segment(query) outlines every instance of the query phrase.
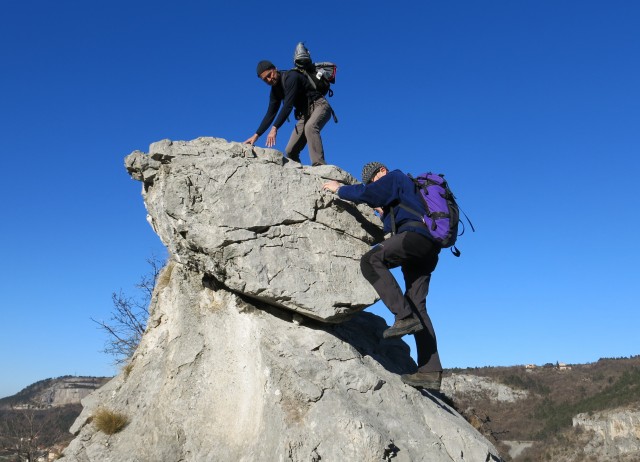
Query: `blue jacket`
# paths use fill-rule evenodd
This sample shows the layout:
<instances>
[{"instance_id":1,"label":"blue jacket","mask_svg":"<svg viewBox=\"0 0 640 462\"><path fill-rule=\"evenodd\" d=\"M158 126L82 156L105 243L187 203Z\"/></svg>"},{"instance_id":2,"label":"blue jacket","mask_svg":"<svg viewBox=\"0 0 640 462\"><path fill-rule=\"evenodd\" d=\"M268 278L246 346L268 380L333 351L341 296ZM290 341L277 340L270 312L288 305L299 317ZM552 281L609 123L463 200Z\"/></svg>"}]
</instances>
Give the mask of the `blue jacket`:
<instances>
[{"instance_id":1,"label":"blue jacket","mask_svg":"<svg viewBox=\"0 0 640 462\"><path fill-rule=\"evenodd\" d=\"M398 206L401 203L422 213L426 213L426 207L422 198L410 178L400 170L393 170L378 180L367 184L347 185L341 186L338 190L338 196L342 199L357 203L364 203L374 208L379 207L383 209L382 219L385 233L392 232L390 208L393 208L397 232L406 231L413 231L432 239L425 226L404 225L409 222L422 221L422 217L417 216Z\"/></svg>"}]
</instances>

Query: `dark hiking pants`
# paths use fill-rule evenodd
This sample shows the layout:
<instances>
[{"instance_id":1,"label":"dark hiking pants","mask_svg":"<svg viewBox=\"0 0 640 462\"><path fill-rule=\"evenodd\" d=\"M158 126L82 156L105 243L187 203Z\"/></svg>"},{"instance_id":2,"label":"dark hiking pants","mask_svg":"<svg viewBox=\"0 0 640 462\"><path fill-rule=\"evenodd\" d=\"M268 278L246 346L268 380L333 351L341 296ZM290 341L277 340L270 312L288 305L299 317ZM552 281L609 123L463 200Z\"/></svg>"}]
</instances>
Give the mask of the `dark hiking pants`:
<instances>
[{"instance_id":1,"label":"dark hiking pants","mask_svg":"<svg viewBox=\"0 0 640 462\"><path fill-rule=\"evenodd\" d=\"M426 301L431 275L437 264L440 249L429 238L414 232L404 232L395 235L374 247L361 258L361 269L364 276L371 284L387 307L395 316L396 321L417 313L425 329L413 335L416 342L418 368L419 372L428 372L443 371L437 349L436 335L426 309ZM390 269L400 267L404 277L406 290L404 294Z\"/></svg>"}]
</instances>

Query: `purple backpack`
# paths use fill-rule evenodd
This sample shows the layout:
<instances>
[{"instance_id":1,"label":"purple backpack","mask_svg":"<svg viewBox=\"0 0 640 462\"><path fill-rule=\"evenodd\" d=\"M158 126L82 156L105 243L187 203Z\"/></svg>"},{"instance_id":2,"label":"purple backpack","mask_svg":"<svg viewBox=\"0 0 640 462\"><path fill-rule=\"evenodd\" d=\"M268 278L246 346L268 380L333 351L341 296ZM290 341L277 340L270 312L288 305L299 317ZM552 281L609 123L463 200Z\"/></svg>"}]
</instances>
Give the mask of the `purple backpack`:
<instances>
[{"instance_id":1,"label":"purple backpack","mask_svg":"<svg viewBox=\"0 0 640 462\"><path fill-rule=\"evenodd\" d=\"M452 253L456 256L460 256L460 252L454 245L458 236L459 217L460 211L454 196L442 174L427 172L415 177L408 175L413 182L424 201L426 208L426 213L416 211L405 205L401 204L399 206L419 217L427 228L433 239L444 248L451 247ZM475 231L470 221L471 229Z\"/></svg>"}]
</instances>

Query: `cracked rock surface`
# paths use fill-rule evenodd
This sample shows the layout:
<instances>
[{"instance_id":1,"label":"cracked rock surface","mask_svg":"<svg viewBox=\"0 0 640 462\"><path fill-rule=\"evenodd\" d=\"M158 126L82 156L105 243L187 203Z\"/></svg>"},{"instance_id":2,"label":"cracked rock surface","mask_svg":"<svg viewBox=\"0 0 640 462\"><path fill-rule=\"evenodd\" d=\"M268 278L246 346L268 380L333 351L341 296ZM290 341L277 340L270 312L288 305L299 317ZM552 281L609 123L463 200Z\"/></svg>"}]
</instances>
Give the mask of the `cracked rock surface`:
<instances>
[{"instance_id":1,"label":"cracked rock surface","mask_svg":"<svg viewBox=\"0 0 640 462\"><path fill-rule=\"evenodd\" d=\"M200 138L189 142L166 140L151 144L148 155L137 150L126 158L125 164L132 177L143 182L143 194L150 223L174 259L211 276L230 290L328 322L336 322L374 303L377 296L360 272L359 259L374 242L382 239L380 222L369 207L353 205L320 188L328 178L354 184L355 179L335 166L310 167L286 160L278 151L259 148L214 138Z\"/></svg>"},{"instance_id":2,"label":"cracked rock surface","mask_svg":"<svg viewBox=\"0 0 640 462\"><path fill-rule=\"evenodd\" d=\"M169 249L170 260L157 279L149 310L150 316L142 340L130 362L115 378L83 400L84 409L70 430L76 436L64 452L64 462L160 462L253 461L328 462L393 460L399 462L500 461L496 448L439 397L402 384L400 374L416 371L407 345L399 339L383 339L384 319L361 310L376 300L359 270L359 257L378 236L372 212L340 203L334 196L319 190L326 177L353 183L354 179L334 166L310 168L283 161L281 153L210 138L203 138L189 142L162 141L151 146L149 154L134 152L125 161L131 175L143 182L143 192L151 223ZM109 436L99 430L92 418L98 408L126 415L129 423L119 432Z\"/></svg>"},{"instance_id":3,"label":"cracked rock surface","mask_svg":"<svg viewBox=\"0 0 640 462\"><path fill-rule=\"evenodd\" d=\"M415 368L404 341L381 339L385 321L365 311L338 325L309 320L301 325L294 324L292 313L255 302L223 289L214 289L203 275L173 261L163 270L152 301L149 327L127 371L122 373L83 401L84 409L71 430L76 435L62 460L87 462L204 461L434 461L499 461L495 448L459 415L437 397L402 384L398 374ZM98 431L89 417L101 407L128 415L130 422L121 432L109 436Z\"/></svg>"}]
</instances>

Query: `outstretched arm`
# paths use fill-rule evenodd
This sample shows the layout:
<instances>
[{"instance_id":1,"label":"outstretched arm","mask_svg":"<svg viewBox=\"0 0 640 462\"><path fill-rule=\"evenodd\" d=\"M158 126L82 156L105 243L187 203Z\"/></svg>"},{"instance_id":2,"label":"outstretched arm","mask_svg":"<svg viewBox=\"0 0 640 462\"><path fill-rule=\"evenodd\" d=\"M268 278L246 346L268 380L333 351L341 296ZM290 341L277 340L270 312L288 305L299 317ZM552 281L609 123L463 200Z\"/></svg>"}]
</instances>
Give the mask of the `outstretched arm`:
<instances>
[{"instance_id":1,"label":"outstretched arm","mask_svg":"<svg viewBox=\"0 0 640 462\"><path fill-rule=\"evenodd\" d=\"M272 90L270 94L269 104L266 112L264 117L254 135L245 141L251 143L249 144L254 144L260 136L264 133L274 120L278 112L281 102ZM267 140L267 144L269 147L269 140Z\"/></svg>"},{"instance_id":2,"label":"outstretched arm","mask_svg":"<svg viewBox=\"0 0 640 462\"><path fill-rule=\"evenodd\" d=\"M340 189L340 187L345 186L334 180L331 180L323 184L323 190L328 190L334 193L337 193L338 189ZM379 213L381 217L384 215L383 209L380 207L374 207L374 210Z\"/></svg>"}]
</instances>

